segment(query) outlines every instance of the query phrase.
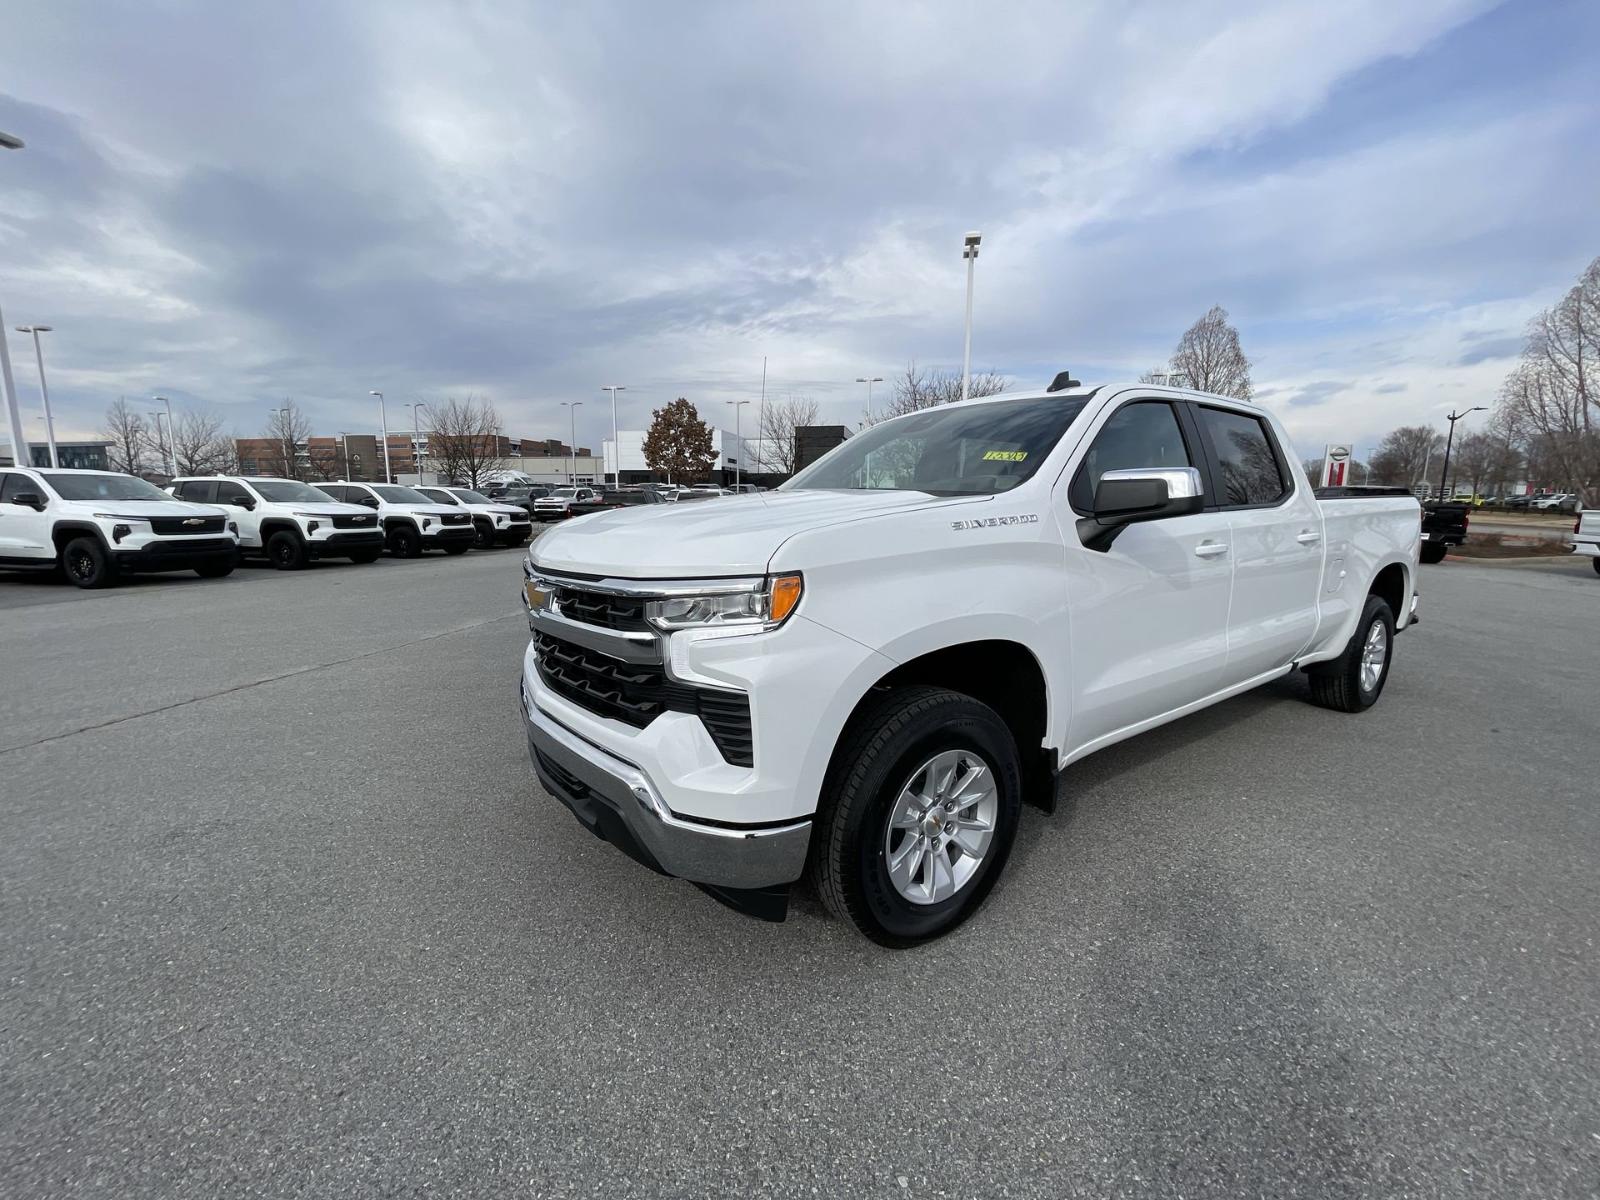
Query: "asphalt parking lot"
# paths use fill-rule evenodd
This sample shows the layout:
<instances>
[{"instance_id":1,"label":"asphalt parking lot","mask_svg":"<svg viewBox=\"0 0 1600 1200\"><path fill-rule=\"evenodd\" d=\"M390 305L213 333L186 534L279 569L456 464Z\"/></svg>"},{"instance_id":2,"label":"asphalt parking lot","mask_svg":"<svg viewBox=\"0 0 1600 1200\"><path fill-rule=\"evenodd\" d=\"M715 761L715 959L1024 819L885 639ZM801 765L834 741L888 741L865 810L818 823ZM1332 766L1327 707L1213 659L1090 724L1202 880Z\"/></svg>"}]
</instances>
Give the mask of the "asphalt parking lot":
<instances>
[{"instance_id":1,"label":"asphalt parking lot","mask_svg":"<svg viewBox=\"0 0 1600 1200\"><path fill-rule=\"evenodd\" d=\"M1403 635L1384 701L1358 718L1311 708L1296 677L1094 756L1068 772L1055 816L1029 810L1009 871L982 914L947 940L909 953L878 950L802 896L786 925L749 922L595 841L531 780L513 683L526 637L516 551L281 574L247 567L228 580L154 579L98 594L39 579L0 577L0 1080L0 1195L33 1196L1590 1196L1600 1189L1600 784L1600 583L1586 562L1423 568L1423 625Z\"/></svg>"}]
</instances>

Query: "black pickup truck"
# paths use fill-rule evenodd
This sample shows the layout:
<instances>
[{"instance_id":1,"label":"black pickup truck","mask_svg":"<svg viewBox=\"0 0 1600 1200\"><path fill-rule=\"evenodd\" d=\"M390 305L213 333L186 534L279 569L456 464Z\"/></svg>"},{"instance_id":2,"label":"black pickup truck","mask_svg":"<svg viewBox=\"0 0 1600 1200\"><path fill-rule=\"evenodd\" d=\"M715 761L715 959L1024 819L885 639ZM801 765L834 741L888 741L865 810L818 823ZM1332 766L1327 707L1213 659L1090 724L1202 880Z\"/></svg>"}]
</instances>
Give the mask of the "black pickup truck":
<instances>
[{"instance_id":1,"label":"black pickup truck","mask_svg":"<svg viewBox=\"0 0 1600 1200\"><path fill-rule=\"evenodd\" d=\"M1466 541L1469 527L1470 505L1447 502L1423 503L1421 557L1423 563L1436 564L1444 559L1450 546L1460 545Z\"/></svg>"}]
</instances>

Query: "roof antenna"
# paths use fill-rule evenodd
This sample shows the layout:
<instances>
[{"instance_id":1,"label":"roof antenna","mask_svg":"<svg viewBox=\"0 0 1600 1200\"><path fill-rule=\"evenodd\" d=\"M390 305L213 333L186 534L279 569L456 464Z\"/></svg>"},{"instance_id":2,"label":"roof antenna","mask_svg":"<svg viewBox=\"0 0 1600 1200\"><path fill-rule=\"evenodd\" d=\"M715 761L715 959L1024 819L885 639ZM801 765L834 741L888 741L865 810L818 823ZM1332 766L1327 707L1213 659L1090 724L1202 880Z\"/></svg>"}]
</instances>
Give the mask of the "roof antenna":
<instances>
[{"instance_id":1,"label":"roof antenna","mask_svg":"<svg viewBox=\"0 0 1600 1200\"><path fill-rule=\"evenodd\" d=\"M1069 370L1065 370L1058 373L1046 389L1047 393L1053 393L1080 386L1081 382L1072 378Z\"/></svg>"}]
</instances>

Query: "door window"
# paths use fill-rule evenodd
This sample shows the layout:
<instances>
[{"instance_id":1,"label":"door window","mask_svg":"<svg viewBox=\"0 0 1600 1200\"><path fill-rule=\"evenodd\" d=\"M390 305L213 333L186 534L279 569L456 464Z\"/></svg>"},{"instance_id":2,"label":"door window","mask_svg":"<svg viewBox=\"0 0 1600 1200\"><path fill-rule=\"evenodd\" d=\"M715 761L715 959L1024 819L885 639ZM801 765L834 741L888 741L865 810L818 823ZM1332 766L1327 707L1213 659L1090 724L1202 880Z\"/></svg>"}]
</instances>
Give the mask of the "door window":
<instances>
[{"instance_id":1,"label":"door window","mask_svg":"<svg viewBox=\"0 0 1600 1200\"><path fill-rule=\"evenodd\" d=\"M1198 405L1196 413L1211 442L1219 471L1220 503L1225 507L1272 505L1282 499L1290 490L1271 437L1262 419L1248 414Z\"/></svg>"},{"instance_id":2,"label":"door window","mask_svg":"<svg viewBox=\"0 0 1600 1200\"><path fill-rule=\"evenodd\" d=\"M186 501L208 503L215 499L217 488L216 481L207 481L191 480L180 484L176 493L177 497Z\"/></svg>"},{"instance_id":3,"label":"door window","mask_svg":"<svg viewBox=\"0 0 1600 1200\"><path fill-rule=\"evenodd\" d=\"M27 476L19 473L7 473L0 476L0 503L9 504L14 502L14 498L20 494L33 494L42 496L43 489Z\"/></svg>"},{"instance_id":4,"label":"door window","mask_svg":"<svg viewBox=\"0 0 1600 1200\"><path fill-rule=\"evenodd\" d=\"M247 490L237 484L223 483L217 486L217 502L228 506L241 506L254 500Z\"/></svg>"},{"instance_id":5,"label":"door window","mask_svg":"<svg viewBox=\"0 0 1600 1200\"><path fill-rule=\"evenodd\" d=\"M1085 514L1092 512L1094 494L1101 478L1107 471L1134 469L1168 469L1194 466L1171 403L1156 401L1138 401L1124 406L1111 416L1095 437L1076 474L1069 490L1069 499L1074 509Z\"/></svg>"}]
</instances>

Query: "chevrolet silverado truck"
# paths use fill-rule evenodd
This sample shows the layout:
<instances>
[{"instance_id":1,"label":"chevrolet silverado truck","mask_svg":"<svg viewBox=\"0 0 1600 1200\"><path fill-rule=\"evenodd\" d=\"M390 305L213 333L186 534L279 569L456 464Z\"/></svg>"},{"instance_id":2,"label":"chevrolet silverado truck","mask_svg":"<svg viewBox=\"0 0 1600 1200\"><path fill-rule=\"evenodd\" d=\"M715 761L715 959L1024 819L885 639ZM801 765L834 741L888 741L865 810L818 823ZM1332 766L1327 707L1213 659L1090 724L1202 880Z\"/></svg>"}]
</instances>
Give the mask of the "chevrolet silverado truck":
<instances>
[{"instance_id":1,"label":"chevrolet silverado truck","mask_svg":"<svg viewBox=\"0 0 1600 1200\"><path fill-rule=\"evenodd\" d=\"M791 884L807 874L828 908L883 945L907 946L946 933L978 908L1007 863L1024 801L1052 808L1060 771L1087 754L1298 670L1308 674L1311 701L1342 713L1363 713L1379 699L1392 665L1395 634L1415 619L1420 507L1410 495L1317 496L1274 415L1249 403L1173 388L1142 385L1083 387L1062 375L1046 390L943 405L882 422L848 440L773 492L578 516L541 538L526 556L524 593L532 637L521 668L521 702L532 764L543 787L592 831L653 870L691 881L746 913L781 920Z\"/></svg>"},{"instance_id":2,"label":"chevrolet silverado truck","mask_svg":"<svg viewBox=\"0 0 1600 1200\"><path fill-rule=\"evenodd\" d=\"M1469 533L1471 505L1451 500L1451 502L1430 502L1422 505L1420 561L1426 564L1436 564L1443 561L1450 547L1464 544Z\"/></svg>"},{"instance_id":3,"label":"chevrolet silverado truck","mask_svg":"<svg viewBox=\"0 0 1600 1200\"><path fill-rule=\"evenodd\" d=\"M1596 573L1600 575L1600 510L1581 510L1574 523L1573 533L1569 543L1574 554L1589 557Z\"/></svg>"},{"instance_id":4,"label":"chevrolet silverado truck","mask_svg":"<svg viewBox=\"0 0 1600 1200\"><path fill-rule=\"evenodd\" d=\"M225 577L235 569L239 552L238 526L220 508L175 500L145 480L123 473L93 470L0 468L0 570L60 570L72 584L89 590L114 586L125 574L190 570L205 578Z\"/></svg>"}]
</instances>

